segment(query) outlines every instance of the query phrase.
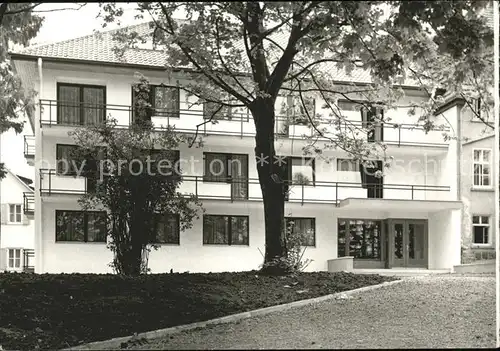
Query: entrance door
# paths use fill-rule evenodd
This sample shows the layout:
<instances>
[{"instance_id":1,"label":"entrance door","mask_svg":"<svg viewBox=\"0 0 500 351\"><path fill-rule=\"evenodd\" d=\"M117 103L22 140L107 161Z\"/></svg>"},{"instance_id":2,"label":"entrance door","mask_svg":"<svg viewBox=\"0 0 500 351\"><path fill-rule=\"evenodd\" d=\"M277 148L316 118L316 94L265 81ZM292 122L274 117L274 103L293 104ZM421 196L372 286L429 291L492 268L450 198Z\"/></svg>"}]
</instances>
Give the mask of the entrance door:
<instances>
[{"instance_id":1,"label":"entrance door","mask_svg":"<svg viewBox=\"0 0 500 351\"><path fill-rule=\"evenodd\" d=\"M390 233L391 238L393 259L392 264L393 267L427 267L427 221L423 220L393 220L390 229Z\"/></svg>"}]
</instances>

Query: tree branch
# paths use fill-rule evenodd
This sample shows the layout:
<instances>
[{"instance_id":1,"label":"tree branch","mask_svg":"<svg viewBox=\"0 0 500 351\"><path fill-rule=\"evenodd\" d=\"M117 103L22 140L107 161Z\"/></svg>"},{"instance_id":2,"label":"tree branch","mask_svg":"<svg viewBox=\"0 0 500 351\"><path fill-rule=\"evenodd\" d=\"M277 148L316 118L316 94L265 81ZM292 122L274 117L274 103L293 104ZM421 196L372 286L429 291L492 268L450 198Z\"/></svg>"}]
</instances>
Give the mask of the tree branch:
<instances>
[{"instance_id":1,"label":"tree branch","mask_svg":"<svg viewBox=\"0 0 500 351\"><path fill-rule=\"evenodd\" d=\"M251 46L248 58L255 72L254 77L255 82L258 84L260 90L265 90L265 85L269 76L269 71L264 51L263 43L261 37L262 22L261 13L258 2L248 2L246 12L246 20L244 23L244 27L248 32L248 36ZM251 17L248 17L249 13Z\"/></svg>"},{"instance_id":2,"label":"tree branch","mask_svg":"<svg viewBox=\"0 0 500 351\"><path fill-rule=\"evenodd\" d=\"M204 69L199 64L190 53L190 49L185 47L183 43L179 40L174 40L175 44L177 44L184 54L195 67L211 81L216 85L227 92L234 96L243 103L247 106L251 103L249 100L234 89L217 76L212 75ZM174 35L174 29L172 18L168 12L164 4L160 2L159 4L165 17L167 24L170 29L170 31L163 27L159 25L157 21L152 17L154 21L156 26L163 30L170 35Z\"/></svg>"},{"instance_id":3,"label":"tree branch","mask_svg":"<svg viewBox=\"0 0 500 351\"><path fill-rule=\"evenodd\" d=\"M8 3L4 3L0 4L0 25L2 24L3 18L6 12L8 5Z\"/></svg>"},{"instance_id":4,"label":"tree branch","mask_svg":"<svg viewBox=\"0 0 500 351\"><path fill-rule=\"evenodd\" d=\"M282 84L285 77L289 70L294 58L298 51L295 46L298 41L303 37L300 25L302 21L302 17L304 13L300 12L293 16L294 22L293 20L292 28L286 48L284 52L269 79L267 83L265 91L275 98Z\"/></svg>"},{"instance_id":5,"label":"tree branch","mask_svg":"<svg viewBox=\"0 0 500 351\"><path fill-rule=\"evenodd\" d=\"M196 129L195 134L191 142L188 147L191 148L194 144L198 135L200 127L209 123L212 122L213 119L222 108L222 105L220 105L212 114L210 117L210 118L203 122L196 125Z\"/></svg>"},{"instance_id":6,"label":"tree branch","mask_svg":"<svg viewBox=\"0 0 500 351\"><path fill-rule=\"evenodd\" d=\"M247 97L252 97L252 95L243 85L235 75L233 75L222 56L221 52L220 43L219 21L221 19L217 18L215 24L216 29L215 32L217 51L218 56L221 63L225 69L228 74L236 83L247 95Z\"/></svg>"}]
</instances>

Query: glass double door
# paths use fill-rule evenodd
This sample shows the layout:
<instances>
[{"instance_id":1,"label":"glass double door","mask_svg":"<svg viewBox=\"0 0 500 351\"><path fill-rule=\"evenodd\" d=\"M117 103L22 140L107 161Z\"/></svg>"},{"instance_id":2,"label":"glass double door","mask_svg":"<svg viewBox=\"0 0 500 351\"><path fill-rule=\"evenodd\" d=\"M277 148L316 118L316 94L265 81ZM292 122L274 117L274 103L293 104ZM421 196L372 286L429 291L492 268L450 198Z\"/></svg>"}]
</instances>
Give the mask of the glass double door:
<instances>
[{"instance_id":1,"label":"glass double door","mask_svg":"<svg viewBox=\"0 0 500 351\"><path fill-rule=\"evenodd\" d=\"M392 251L392 267L427 267L427 256L428 252L427 237L427 221L423 220L392 220L390 233L390 246L389 255Z\"/></svg>"}]
</instances>

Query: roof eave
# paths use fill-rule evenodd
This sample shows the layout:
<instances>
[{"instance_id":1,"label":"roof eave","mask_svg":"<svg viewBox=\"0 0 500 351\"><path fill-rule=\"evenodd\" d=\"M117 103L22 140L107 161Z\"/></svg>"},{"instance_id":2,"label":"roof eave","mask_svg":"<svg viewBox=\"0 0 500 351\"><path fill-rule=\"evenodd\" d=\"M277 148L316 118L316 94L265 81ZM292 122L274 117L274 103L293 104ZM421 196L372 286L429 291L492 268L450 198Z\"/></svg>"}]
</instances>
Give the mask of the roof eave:
<instances>
[{"instance_id":1,"label":"roof eave","mask_svg":"<svg viewBox=\"0 0 500 351\"><path fill-rule=\"evenodd\" d=\"M10 55L13 60L20 60L35 61L39 58L47 62L78 64L83 64L115 67L118 66L124 68L140 68L160 71L164 71L166 67L151 65L132 64L123 62L112 62L104 61L86 60L66 58L62 58L47 56L30 55L17 53L11 53ZM373 83L366 82L344 81L335 81L336 84L347 85L355 84L359 86L372 86ZM422 90L419 86L399 84L394 86L404 89L418 91ZM186 71L192 73L198 73L200 72L189 68L174 68L174 71L180 72L181 71ZM237 73L237 76L244 77L250 77L250 73Z\"/></svg>"}]
</instances>

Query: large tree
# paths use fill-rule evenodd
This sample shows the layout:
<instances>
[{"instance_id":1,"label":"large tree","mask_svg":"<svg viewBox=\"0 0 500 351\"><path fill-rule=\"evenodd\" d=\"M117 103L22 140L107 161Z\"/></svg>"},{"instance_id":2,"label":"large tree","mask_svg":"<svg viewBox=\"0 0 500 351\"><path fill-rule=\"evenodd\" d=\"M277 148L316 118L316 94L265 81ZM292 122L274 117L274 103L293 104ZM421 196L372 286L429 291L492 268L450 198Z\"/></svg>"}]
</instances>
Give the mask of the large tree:
<instances>
[{"instance_id":1,"label":"large tree","mask_svg":"<svg viewBox=\"0 0 500 351\"><path fill-rule=\"evenodd\" d=\"M157 249L163 241L158 236L178 234L191 227L193 219L198 217L201 204L194 195L181 194L178 189L182 182L178 150L179 145L188 141L184 136L169 128L158 131L143 118L150 105L143 97L149 95L148 81L143 77L135 87L137 98L134 108L135 122L127 129L117 128L111 112L109 117L101 124L80 127L69 133L77 147L72 152L72 166L63 164L62 172L72 167L79 170L79 175L87 178L87 191L79 201L84 210L102 209L106 211L107 223L102 225L107 228L108 246L115 255L111 265L118 274L129 275L136 275L147 272L149 252L153 249ZM173 215L178 216L179 230L175 228L176 219Z\"/></svg>"},{"instance_id":2,"label":"large tree","mask_svg":"<svg viewBox=\"0 0 500 351\"><path fill-rule=\"evenodd\" d=\"M280 94L293 95L302 107L299 112L315 131L308 150L322 153L316 142L320 138L327 141L326 147L340 148L363 162L374 154L376 148L358 136L374 126L376 121L361 128L350 123L338 107L338 97L354 101L369 109L380 105L386 108L395 106L404 93L400 85L409 81L419 85L427 95L427 101L412 103L409 114L419 113L412 120L429 130L434 126L434 112L443 99L437 92L444 90L463 97L472 105L472 98L482 97L484 117L490 112L493 58L493 32L480 13L488 3L483 1L386 1L296 1L292 2L137 2L140 17L151 21L151 32L147 34L125 31L117 33L117 54L123 53L135 43L152 39L157 49L165 51L172 77L183 77L192 82L182 88L213 106L211 117L205 123L213 122L222 108L249 108L256 128L255 153L265 212L265 265L267 272L278 273L284 271L274 263L287 255L284 237L284 203L287 186L281 166L275 162L276 102ZM330 136L322 129L308 102L312 94L321 97L330 113L330 124L346 124L346 130ZM371 73L370 85L336 84L340 72L350 73L357 70L363 70ZM105 23L113 22L123 13L115 4L109 3L102 7ZM363 103L352 97L363 95ZM378 152L382 153L386 149L382 146Z\"/></svg>"}]
</instances>

